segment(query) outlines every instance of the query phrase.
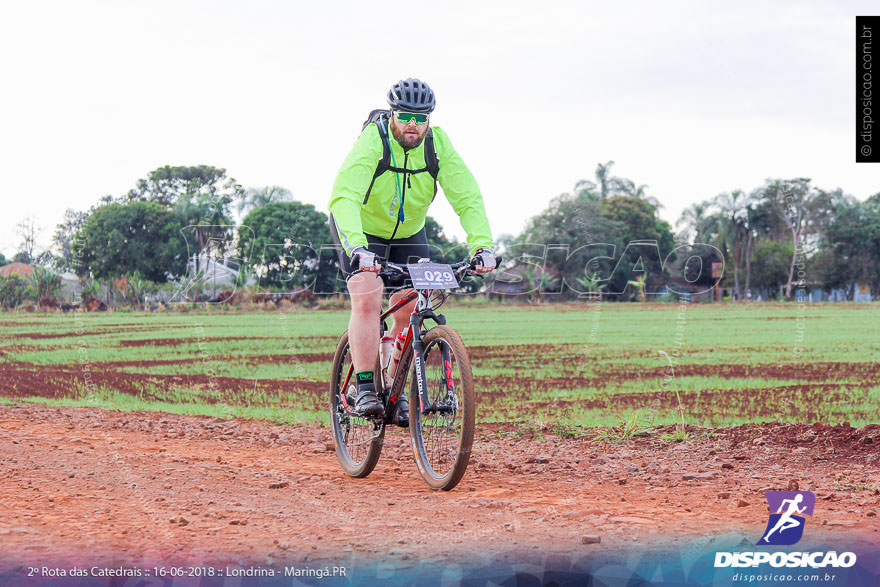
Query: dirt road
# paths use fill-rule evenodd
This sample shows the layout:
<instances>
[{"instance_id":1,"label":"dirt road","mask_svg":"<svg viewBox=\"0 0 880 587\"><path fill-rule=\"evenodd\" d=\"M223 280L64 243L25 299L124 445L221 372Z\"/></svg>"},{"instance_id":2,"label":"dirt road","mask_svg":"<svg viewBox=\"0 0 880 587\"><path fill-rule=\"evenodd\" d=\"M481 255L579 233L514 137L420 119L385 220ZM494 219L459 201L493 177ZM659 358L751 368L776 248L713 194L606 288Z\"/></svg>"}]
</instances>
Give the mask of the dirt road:
<instances>
[{"instance_id":1,"label":"dirt road","mask_svg":"<svg viewBox=\"0 0 880 587\"><path fill-rule=\"evenodd\" d=\"M364 481L347 478L338 466L328 430L317 427L286 427L255 421L40 406L13 406L0 408L0 534L3 564L32 564L36 561L150 564L273 564L284 560L331 561L350 556L398 561L480 556L499 560L534 551L546 555L613 550L644 543L683 544L693 540L756 541L768 518L763 493L771 489L807 488L817 494L817 505L807 529L810 540L859 540L880 545L880 426L862 428L769 424L724 429L680 445L662 440L658 434L613 444L589 438L560 438L547 431L526 431L513 424L480 425L469 472L456 490L446 493L429 491L418 476L411 456L408 433L396 429L387 435L383 455L374 473Z\"/></svg>"}]
</instances>

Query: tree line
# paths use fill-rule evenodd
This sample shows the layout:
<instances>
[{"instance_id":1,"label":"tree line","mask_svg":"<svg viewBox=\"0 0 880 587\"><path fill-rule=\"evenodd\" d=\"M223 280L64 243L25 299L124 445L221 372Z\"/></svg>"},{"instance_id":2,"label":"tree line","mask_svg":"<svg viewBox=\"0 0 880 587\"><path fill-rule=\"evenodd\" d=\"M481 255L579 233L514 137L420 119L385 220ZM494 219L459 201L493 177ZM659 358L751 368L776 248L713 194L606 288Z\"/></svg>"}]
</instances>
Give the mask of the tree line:
<instances>
[{"instance_id":1,"label":"tree line","mask_svg":"<svg viewBox=\"0 0 880 587\"><path fill-rule=\"evenodd\" d=\"M733 299L775 295L781 289L787 299L799 288L844 289L851 300L856 283L869 285L872 295L880 295L880 193L862 202L837 190L823 190L811 185L809 178L771 179L751 191L732 190L688 207L677 222L679 233L658 216L663 204L643 184L612 175L613 160L596 166L593 178L577 181L570 192L559 195L517 235L501 234L497 247L515 270L515 280L525 281L528 291L557 293L569 299L587 293L615 294L614 299L645 299L647 293L659 293L689 269L680 265L688 257L701 256L703 271L685 282L693 287L711 287L715 283L705 268L723 260L726 270L721 285L730 291ZM52 239L54 251L38 251L36 223L30 218L19 225L20 247L13 260L77 273L83 280L128 278L158 283L173 281L188 273L203 274L207 262L220 262L236 271L236 286L256 282L267 288L294 289L308 286L319 292L343 291L325 212L295 200L288 190L275 186L246 190L222 168L203 166L162 166L136 182L135 187L121 196L106 196L87 211L67 210ZM467 256L466 245L444 236L442 227L429 217L426 226L435 261L454 262ZM701 243L712 246L682 256L682 245L696 246ZM646 242L658 252L648 255ZM0 266L9 261L0 254Z\"/></svg>"},{"instance_id":2,"label":"tree line","mask_svg":"<svg viewBox=\"0 0 880 587\"><path fill-rule=\"evenodd\" d=\"M295 201L290 191L279 186L245 189L223 169L205 166L162 166L136 182L135 188L120 196L105 196L87 211L67 210L52 237L53 251L37 251L38 230L32 218L19 224L20 245L12 261L49 267L58 272L75 272L87 287L98 281L110 282L125 277L125 284L177 282L183 289L209 277L204 272L213 262L236 271L235 286L257 283L263 288L286 290L309 287L317 292L330 293L344 290L344 283L338 279L338 262L332 245L327 215L312 205ZM429 241L441 261L466 256L467 246L445 238L438 223L429 218L426 224ZM18 280L15 301L26 291L23 280ZM8 261L0 256L0 266Z\"/></svg>"},{"instance_id":3,"label":"tree line","mask_svg":"<svg viewBox=\"0 0 880 587\"><path fill-rule=\"evenodd\" d=\"M808 178L770 179L752 191L734 190L693 205L685 210L680 220L687 238L714 244L723 252L729 271L722 284L730 288L735 299L746 299L753 290L775 292L781 289L785 299L792 299L798 289L844 290L847 299L853 299L856 283L868 288L873 298L880 295L880 192L861 202L839 189L827 190L816 187Z\"/></svg>"}]
</instances>

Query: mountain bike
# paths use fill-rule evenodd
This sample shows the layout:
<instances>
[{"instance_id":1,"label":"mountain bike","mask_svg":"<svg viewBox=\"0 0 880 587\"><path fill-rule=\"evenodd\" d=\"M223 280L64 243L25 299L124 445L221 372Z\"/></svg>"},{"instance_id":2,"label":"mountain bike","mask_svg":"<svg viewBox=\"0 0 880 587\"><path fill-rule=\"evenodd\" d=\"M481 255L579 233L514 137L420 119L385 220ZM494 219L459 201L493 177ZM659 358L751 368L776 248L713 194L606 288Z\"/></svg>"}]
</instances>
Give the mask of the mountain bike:
<instances>
[{"instance_id":1,"label":"mountain bike","mask_svg":"<svg viewBox=\"0 0 880 587\"><path fill-rule=\"evenodd\" d=\"M329 403L337 458L348 475L361 479L372 472L380 457L386 427L390 424L400 396L409 383L409 426L414 456L420 474L429 487L436 490L452 490L465 474L469 462L475 427L475 397L471 367L466 349L458 333L446 324L445 316L434 312L446 299L448 290L458 287L460 280L476 274L469 263L444 264L423 261L417 264L399 265L388 262L382 264L379 277L405 278L405 285L394 289L392 293L412 288L400 301L380 314L377 326L380 334L387 329L386 319L396 311L413 300L417 300L410 318L410 323L394 377L386 382L377 356L374 379L377 383L377 392L385 408L384 416L376 418L359 416L354 410L356 389L347 332L340 338L333 361ZM425 320L431 320L436 325L426 330Z\"/></svg>"}]
</instances>

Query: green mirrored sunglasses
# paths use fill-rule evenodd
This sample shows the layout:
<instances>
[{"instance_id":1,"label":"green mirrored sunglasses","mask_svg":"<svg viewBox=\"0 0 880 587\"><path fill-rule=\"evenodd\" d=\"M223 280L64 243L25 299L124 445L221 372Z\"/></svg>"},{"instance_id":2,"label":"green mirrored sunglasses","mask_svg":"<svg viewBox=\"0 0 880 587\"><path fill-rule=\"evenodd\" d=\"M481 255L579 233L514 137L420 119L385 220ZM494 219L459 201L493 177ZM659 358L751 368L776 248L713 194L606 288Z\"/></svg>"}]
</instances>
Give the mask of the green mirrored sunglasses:
<instances>
[{"instance_id":1,"label":"green mirrored sunglasses","mask_svg":"<svg viewBox=\"0 0 880 587\"><path fill-rule=\"evenodd\" d=\"M399 111L395 111L394 115L398 121L404 124L408 124L414 121L418 125L426 124L429 120L429 115L427 114L415 113Z\"/></svg>"}]
</instances>

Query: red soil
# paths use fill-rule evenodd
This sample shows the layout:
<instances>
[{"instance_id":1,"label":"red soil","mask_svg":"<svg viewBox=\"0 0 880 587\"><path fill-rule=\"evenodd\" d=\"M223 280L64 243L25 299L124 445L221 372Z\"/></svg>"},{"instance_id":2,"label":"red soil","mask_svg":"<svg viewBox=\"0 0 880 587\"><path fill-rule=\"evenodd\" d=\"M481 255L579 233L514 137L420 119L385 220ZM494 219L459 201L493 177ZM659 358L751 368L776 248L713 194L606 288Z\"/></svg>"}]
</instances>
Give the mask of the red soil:
<instances>
[{"instance_id":1,"label":"red soil","mask_svg":"<svg viewBox=\"0 0 880 587\"><path fill-rule=\"evenodd\" d=\"M614 550L638 543L680 544L692 540L757 540L768 518L763 491L798 487L816 492L817 504L802 545L821 540L880 542L878 449L880 426L861 428L773 424L740 426L679 444L662 441L658 434L613 445L586 437L567 439L544 433L521 436L514 425L479 425L471 465L462 483L451 493L430 492L416 472L406 431L389 430L381 461L372 475L359 481L345 476L337 463L329 430L315 427L288 427L253 421L26 405L0 408L0 532L5 566L43 560L138 565L161 562L183 564L272 564L288 559L335 562L378 554L393 561L453 557L458 553L498 560L512 552L549 554ZM600 544L581 544L587 536L600 537Z\"/></svg>"}]
</instances>

